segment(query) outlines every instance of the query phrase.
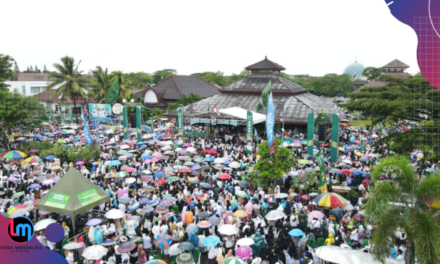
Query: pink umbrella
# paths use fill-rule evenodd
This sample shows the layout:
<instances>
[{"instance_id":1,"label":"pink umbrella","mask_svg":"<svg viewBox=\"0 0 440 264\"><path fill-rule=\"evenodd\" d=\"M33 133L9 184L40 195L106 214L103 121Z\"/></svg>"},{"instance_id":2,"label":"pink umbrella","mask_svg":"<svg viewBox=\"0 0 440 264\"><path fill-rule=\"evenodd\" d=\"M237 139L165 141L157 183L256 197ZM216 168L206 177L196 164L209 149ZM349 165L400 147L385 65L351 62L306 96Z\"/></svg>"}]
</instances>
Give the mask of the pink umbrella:
<instances>
[{"instance_id":1,"label":"pink umbrella","mask_svg":"<svg viewBox=\"0 0 440 264\"><path fill-rule=\"evenodd\" d=\"M86 162L82 161L78 161L77 163L76 161L76 165L82 165Z\"/></svg>"},{"instance_id":2,"label":"pink umbrella","mask_svg":"<svg viewBox=\"0 0 440 264\"><path fill-rule=\"evenodd\" d=\"M134 142L129 142L128 145L130 146L132 146L136 143Z\"/></svg>"},{"instance_id":3,"label":"pink umbrella","mask_svg":"<svg viewBox=\"0 0 440 264\"><path fill-rule=\"evenodd\" d=\"M128 194L128 191L126 190L119 189L121 190L116 191L116 195L117 194L119 195Z\"/></svg>"},{"instance_id":4,"label":"pink umbrella","mask_svg":"<svg viewBox=\"0 0 440 264\"><path fill-rule=\"evenodd\" d=\"M81 138L81 140L79 141L86 142L86 139L85 138Z\"/></svg>"},{"instance_id":5,"label":"pink umbrella","mask_svg":"<svg viewBox=\"0 0 440 264\"><path fill-rule=\"evenodd\" d=\"M125 169L125 172L130 173L135 171L135 169L131 167L129 167Z\"/></svg>"},{"instance_id":6,"label":"pink umbrella","mask_svg":"<svg viewBox=\"0 0 440 264\"><path fill-rule=\"evenodd\" d=\"M28 152L33 153L40 152L38 150L34 149L33 149Z\"/></svg>"},{"instance_id":7,"label":"pink umbrella","mask_svg":"<svg viewBox=\"0 0 440 264\"><path fill-rule=\"evenodd\" d=\"M127 156L122 156L118 157L118 160L122 161L127 160Z\"/></svg>"},{"instance_id":8,"label":"pink umbrella","mask_svg":"<svg viewBox=\"0 0 440 264\"><path fill-rule=\"evenodd\" d=\"M246 245L242 246L241 246L237 249L236 254L237 256L246 261L247 260L251 257L253 253L252 249L248 246L244 246Z\"/></svg>"},{"instance_id":9,"label":"pink umbrella","mask_svg":"<svg viewBox=\"0 0 440 264\"><path fill-rule=\"evenodd\" d=\"M154 156L154 158L155 158L159 159L163 157L164 156L160 153L156 153Z\"/></svg>"},{"instance_id":10,"label":"pink umbrella","mask_svg":"<svg viewBox=\"0 0 440 264\"><path fill-rule=\"evenodd\" d=\"M314 218L321 219L319 218L324 218L325 216L322 212L318 211L312 211L309 215L313 217Z\"/></svg>"},{"instance_id":11,"label":"pink umbrella","mask_svg":"<svg viewBox=\"0 0 440 264\"><path fill-rule=\"evenodd\" d=\"M141 176L141 181L146 182L151 180L153 178L150 176Z\"/></svg>"},{"instance_id":12,"label":"pink umbrella","mask_svg":"<svg viewBox=\"0 0 440 264\"><path fill-rule=\"evenodd\" d=\"M371 158L371 156L367 154L366 154L361 157L370 158Z\"/></svg>"},{"instance_id":13,"label":"pink umbrella","mask_svg":"<svg viewBox=\"0 0 440 264\"><path fill-rule=\"evenodd\" d=\"M152 162L156 162L160 159L156 158L152 158L151 160Z\"/></svg>"},{"instance_id":14,"label":"pink umbrella","mask_svg":"<svg viewBox=\"0 0 440 264\"><path fill-rule=\"evenodd\" d=\"M186 143L182 146L187 147L191 147L191 144L190 143Z\"/></svg>"}]
</instances>

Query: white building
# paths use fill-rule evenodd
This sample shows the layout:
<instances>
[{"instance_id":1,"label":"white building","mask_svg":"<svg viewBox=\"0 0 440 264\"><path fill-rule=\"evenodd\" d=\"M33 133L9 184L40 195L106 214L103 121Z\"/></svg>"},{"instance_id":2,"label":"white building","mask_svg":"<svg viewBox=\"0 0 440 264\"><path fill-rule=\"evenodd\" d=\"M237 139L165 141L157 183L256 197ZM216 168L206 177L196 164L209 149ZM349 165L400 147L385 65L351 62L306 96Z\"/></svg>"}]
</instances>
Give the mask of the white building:
<instances>
[{"instance_id":1,"label":"white building","mask_svg":"<svg viewBox=\"0 0 440 264\"><path fill-rule=\"evenodd\" d=\"M16 76L18 80L10 81L6 81L5 83L10 86L7 88L12 92L16 89L20 94L28 96L35 95L46 90L47 85L48 81L48 74L44 73L18 73Z\"/></svg>"}]
</instances>

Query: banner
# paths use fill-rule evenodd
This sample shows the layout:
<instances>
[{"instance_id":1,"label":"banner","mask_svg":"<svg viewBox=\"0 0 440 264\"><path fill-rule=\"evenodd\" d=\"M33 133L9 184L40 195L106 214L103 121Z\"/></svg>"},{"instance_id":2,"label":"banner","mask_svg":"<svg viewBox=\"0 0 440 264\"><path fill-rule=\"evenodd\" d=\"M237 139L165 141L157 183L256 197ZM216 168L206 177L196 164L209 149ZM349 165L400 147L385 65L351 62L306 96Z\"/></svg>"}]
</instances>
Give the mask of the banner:
<instances>
[{"instance_id":1,"label":"banner","mask_svg":"<svg viewBox=\"0 0 440 264\"><path fill-rule=\"evenodd\" d=\"M307 129L307 151L308 155L312 157L314 156L313 154L314 136L314 113L310 113L308 116Z\"/></svg>"},{"instance_id":2,"label":"banner","mask_svg":"<svg viewBox=\"0 0 440 264\"><path fill-rule=\"evenodd\" d=\"M207 119L193 118L189 120L191 125L198 123L211 124L212 126L212 119ZM238 125L238 121L236 120L222 120L216 119L216 124L219 125L219 124L226 125L231 125L236 126Z\"/></svg>"},{"instance_id":3,"label":"banner","mask_svg":"<svg viewBox=\"0 0 440 264\"><path fill-rule=\"evenodd\" d=\"M267 114L266 119L266 132L268 140L268 143L271 155L275 153L274 146L275 141L274 130L275 118L273 104L272 93L270 93L269 97Z\"/></svg>"},{"instance_id":4,"label":"banner","mask_svg":"<svg viewBox=\"0 0 440 264\"><path fill-rule=\"evenodd\" d=\"M50 193L50 195L45 204L45 205L58 208L65 208L69 200L70 196L68 195L57 193Z\"/></svg>"},{"instance_id":5,"label":"banner","mask_svg":"<svg viewBox=\"0 0 440 264\"><path fill-rule=\"evenodd\" d=\"M124 140L127 140L128 138L128 128L127 111L127 107L125 106L124 105L122 113L123 119L123 126L124 136Z\"/></svg>"},{"instance_id":6,"label":"banner","mask_svg":"<svg viewBox=\"0 0 440 264\"><path fill-rule=\"evenodd\" d=\"M112 122L112 120L107 118L107 116L112 115L111 106L110 104L89 104L89 115L90 121L101 122Z\"/></svg>"},{"instance_id":7,"label":"banner","mask_svg":"<svg viewBox=\"0 0 440 264\"><path fill-rule=\"evenodd\" d=\"M81 112L81 118L83 122L84 126L84 130L83 133L85 137L86 141L86 142L90 147L93 143L93 141L91 137L90 132L88 128L87 123L84 116L83 112Z\"/></svg>"},{"instance_id":8,"label":"banner","mask_svg":"<svg viewBox=\"0 0 440 264\"><path fill-rule=\"evenodd\" d=\"M100 198L99 194L95 191L97 190L93 188L93 189L88 190L80 193L76 195L78 199L82 206L85 206L89 204L99 200Z\"/></svg>"},{"instance_id":9,"label":"banner","mask_svg":"<svg viewBox=\"0 0 440 264\"><path fill-rule=\"evenodd\" d=\"M137 142L142 142L141 125L141 111L140 107L136 107L136 118L137 134Z\"/></svg>"},{"instance_id":10,"label":"banner","mask_svg":"<svg viewBox=\"0 0 440 264\"><path fill-rule=\"evenodd\" d=\"M337 162L338 156L338 150L339 144L338 146L339 140L339 115L335 114L333 114L332 117L332 126L331 145L331 154L330 161L333 162Z\"/></svg>"},{"instance_id":11,"label":"banner","mask_svg":"<svg viewBox=\"0 0 440 264\"><path fill-rule=\"evenodd\" d=\"M249 156L252 152L252 148L253 132L253 115L251 111L247 111L247 115L246 130L246 151Z\"/></svg>"},{"instance_id":12,"label":"banner","mask_svg":"<svg viewBox=\"0 0 440 264\"><path fill-rule=\"evenodd\" d=\"M316 160L320 169L320 182L319 186L320 186L321 193L327 191L327 183L325 175L325 165L324 156L321 148L317 154L316 156Z\"/></svg>"},{"instance_id":13,"label":"banner","mask_svg":"<svg viewBox=\"0 0 440 264\"><path fill-rule=\"evenodd\" d=\"M69 108L69 115L70 123L73 123L73 118L72 120L73 117L72 108Z\"/></svg>"},{"instance_id":14,"label":"banner","mask_svg":"<svg viewBox=\"0 0 440 264\"><path fill-rule=\"evenodd\" d=\"M187 136L192 136L205 137L206 135L206 133L202 132L188 131L184 131L184 135ZM170 133L177 134L178 132L177 130L173 130L169 132L172 132Z\"/></svg>"},{"instance_id":15,"label":"banner","mask_svg":"<svg viewBox=\"0 0 440 264\"><path fill-rule=\"evenodd\" d=\"M183 136L183 110L180 108L178 108L177 113L177 121L178 135Z\"/></svg>"},{"instance_id":16,"label":"banner","mask_svg":"<svg viewBox=\"0 0 440 264\"><path fill-rule=\"evenodd\" d=\"M217 124L217 120L214 116L213 118L212 116L210 124L213 126L215 126Z\"/></svg>"},{"instance_id":17,"label":"banner","mask_svg":"<svg viewBox=\"0 0 440 264\"><path fill-rule=\"evenodd\" d=\"M256 129L255 127L254 130L254 135L255 139L257 142L258 143L259 139L260 141L257 130Z\"/></svg>"}]
</instances>

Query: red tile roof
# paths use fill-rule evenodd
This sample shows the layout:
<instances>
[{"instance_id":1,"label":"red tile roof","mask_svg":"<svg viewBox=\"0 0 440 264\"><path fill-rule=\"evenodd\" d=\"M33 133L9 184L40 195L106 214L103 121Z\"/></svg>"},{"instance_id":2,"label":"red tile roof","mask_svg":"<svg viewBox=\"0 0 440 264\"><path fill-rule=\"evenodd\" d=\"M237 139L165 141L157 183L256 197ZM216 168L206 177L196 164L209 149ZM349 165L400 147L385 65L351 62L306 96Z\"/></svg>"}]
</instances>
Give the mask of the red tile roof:
<instances>
[{"instance_id":1,"label":"red tile roof","mask_svg":"<svg viewBox=\"0 0 440 264\"><path fill-rule=\"evenodd\" d=\"M65 99L67 100L62 100L58 99L56 95L55 96L56 89L52 89L39 93L35 98L39 101L46 102L50 102L60 104L73 104L73 99L71 98ZM76 103L92 103L96 102L92 99L84 98L80 95L76 97Z\"/></svg>"},{"instance_id":2,"label":"red tile roof","mask_svg":"<svg viewBox=\"0 0 440 264\"><path fill-rule=\"evenodd\" d=\"M16 76L16 80L14 81L43 81L47 82L48 80L48 74L44 73L17 73Z\"/></svg>"}]
</instances>

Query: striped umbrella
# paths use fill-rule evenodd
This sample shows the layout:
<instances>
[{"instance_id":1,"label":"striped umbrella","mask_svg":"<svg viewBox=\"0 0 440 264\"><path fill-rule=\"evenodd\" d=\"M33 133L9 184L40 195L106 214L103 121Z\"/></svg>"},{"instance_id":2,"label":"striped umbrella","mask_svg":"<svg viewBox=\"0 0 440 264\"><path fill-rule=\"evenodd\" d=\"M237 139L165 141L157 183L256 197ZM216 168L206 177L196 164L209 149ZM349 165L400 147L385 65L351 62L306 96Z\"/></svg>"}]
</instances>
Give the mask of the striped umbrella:
<instances>
[{"instance_id":1,"label":"striped umbrella","mask_svg":"<svg viewBox=\"0 0 440 264\"><path fill-rule=\"evenodd\" d=\"M195 192L194 194L193 192L193 197L201 199L204 198L205 194L204 196L204 193L200 192Z\"/></svg>"},{"instance_id":2,"label":"striped umbrella","mask_svg":"<svg viewBox=\"0 0 440 264\"><path fill-rule=\"evenodd\" d=\"M117 248L118 252L122 253L126 253L134 249L137 246L132 242L126 242L122 244Z\"/></svg>"},{"instance_id":3,"label":"striped umbrella","mask_svg":"<svg viewBox=\"0 0 440 264\"><path fill-rule=\"evenodd\" d=\"M348 204L348 201L337 193L330 193L326 192L314 198L314 202L319 206L330 208L342 207Z\"/></svg>"},{"instance_id":4,"label":"striped umbrella","mask_svg":"<svg viewBox=\"0 0 440 264\"><path fill-rule=\"evenodd\" d=\"M31 156L33 157L26 158L26 159L22 161L22 165L26 163L39 163L43 162L43 159L37 156Z\"/></svg>"},{"instance_id":5,"label":"striped umbrella","mask_svg":"<svg viewBox=\"0 0 440 264\"><path fill-rule=\"evenodd\" d=\"M157 248L164 249L168 249L171 245L172 241L172 237L170 235L164 236L164 234L160 233L162 234L157 235L157 238L155 242L154 243Z\"/></svg>"},{"instance_id":6,"label":"striped umbrella","mask_svg":"<svg viewBox=\"0 0 440 264\"><path fill-rule=\"evenodd\" d=\"M107 173L104 178L107 179L116 178L117 176L115 173L111 172L109 173Z\"/></svg>"},{"instance_id":7,"label":"striped umbrella","mask_svg":"<svg viewBox=\"0 0 440 264\"><path fill-rule=\"evenodd\" d=\"M224 263L227 264L244 264L243 260L239 259L241 258L232 257L231 258L227 258Z\"/></svg>"},{"instance_id":8,"label":"striped umbrella","mask_svg":"<svg viewBox=\"0 0 440 264\"><path fill-rule=\"evenodd\" d=\"M157 206L156 210L155 211L156 213L161 214L165 214L169 212L167 208L163 206Z\"/></svg>"},{"instance_id":9,"label":"striped umbrella","mask_svg":"<svg viewBox=\"0 0 440 264\"><path fill-rule=\"evenodd\" d=\"M10 151L0 154L0 157L6 159L23 159L27 157L27 154L24 153L20 151Z\"/></svg>"},{"instance_id":10,"label":"striped umbrella","mask_svg":"<svg viewBox=\"0 0 440 264\"><path fill-rule=\"evenodd\" d=\"M155 188L151 186L148 186L143 189L147 192L152 192L156 189Z\"/></svg>"},{"instance_id":11,"label":"striped umbrella","mask_svg":"<svg viewBox=\"0 0 440 264\"><path fill-rule=\"evenodd\" d=\"M154 211L154 208L147 206L149 207L139 209L135 211L138 212L139 214L143 214L142 215L150 213Z\"/></svg>"},{"instance_id":12,"label":"striped umbrella","mask_svg":"<svg viewBox=\"0 0 440 264\"><path fill-rule=\"evenodd\" d=\"M145 263L146 264L166 264L168 263L162 260L154 259L155 260L151 260Z\"/></svg>"}]
</instances>

